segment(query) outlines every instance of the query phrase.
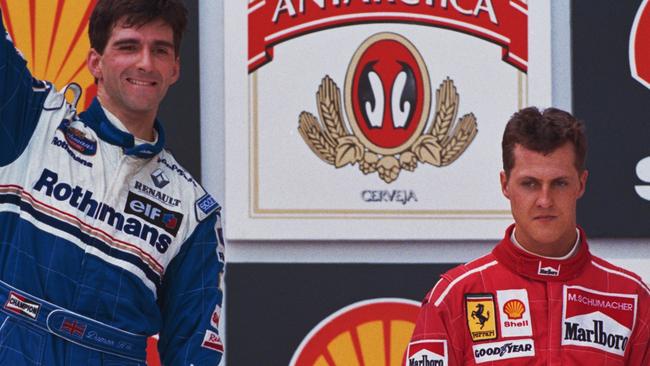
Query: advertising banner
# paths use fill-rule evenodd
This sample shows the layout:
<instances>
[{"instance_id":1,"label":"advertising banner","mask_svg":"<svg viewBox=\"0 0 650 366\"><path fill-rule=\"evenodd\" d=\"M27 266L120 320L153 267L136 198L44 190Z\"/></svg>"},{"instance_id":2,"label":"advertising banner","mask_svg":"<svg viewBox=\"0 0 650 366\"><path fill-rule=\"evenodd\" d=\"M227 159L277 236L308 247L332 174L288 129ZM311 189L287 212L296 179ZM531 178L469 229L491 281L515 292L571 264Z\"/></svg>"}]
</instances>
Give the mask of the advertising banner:
<instances>
[{"instance_id":1,"label":"advertising banner","mask_svg":"<svg viewBox=\"0 0 650 366\"><path fill-rule=\"evenodd\" d=\"M421 301L437 281L439 275L456 265L450 264L286 264L235 263L228 266L228 287L238 290L228 292L227 300L226 345L226 360L228 365L262 364L299 366L314 365L348 366L353 365L394 366L403 365L403 357L414 328Z\"/></svg>"},{"instance_id":2,"label":"advertising banner","mask_svg":"<svg viewBox=\"0 0 650 366\"><path fill-rule=\"evenodd\" d=\"M508 203L501 195L498 176L501 167L500 142L506 120L517 110L534 103L550 104L550 54L540 51L550 45L550 9L547 2L505 1L316 1L264 0L226 3L226 147L227 235L232 239L470 239L499 238L501 229L512 221Z\"/></svg>"},{"instance_id":3,"label":"advertising banner","mask_svg":"<svg viewBox=\"0 0 650 366\"><path fill-rule=\"evenodd\" d=\"M591 237L650 237L650 226L646 223L650 214L650 118L650 44L650 7L647 0L636 0L616 3L574 1L571 8L573 71L573 107L575 115L586 122L589 141L587 164L589 175L586 193L579 202L578 213L579 224L583 226Z\"/></svg>"}]
</instances>

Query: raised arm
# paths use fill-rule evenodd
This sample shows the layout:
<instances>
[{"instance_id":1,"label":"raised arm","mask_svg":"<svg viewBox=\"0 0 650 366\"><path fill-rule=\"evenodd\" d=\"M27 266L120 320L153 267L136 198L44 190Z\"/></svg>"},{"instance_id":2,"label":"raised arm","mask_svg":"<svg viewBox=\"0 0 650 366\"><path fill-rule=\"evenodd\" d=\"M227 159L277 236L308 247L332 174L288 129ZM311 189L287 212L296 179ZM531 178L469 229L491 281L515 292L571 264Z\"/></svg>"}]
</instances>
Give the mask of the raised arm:
<instances>
[{"instance_id":1,"label":"raised arm","mask_svg":"<svg viewBox=\"0 0 650 366\"><path fill-rule=\"evenodd\" d=\"M43 104L50 87L47 83L33 79L24 59L15 47L2 21L0 25L0 166L5 166L17 158L25 149L33 133L41 113Z\"/></svg>"}]
</instances>

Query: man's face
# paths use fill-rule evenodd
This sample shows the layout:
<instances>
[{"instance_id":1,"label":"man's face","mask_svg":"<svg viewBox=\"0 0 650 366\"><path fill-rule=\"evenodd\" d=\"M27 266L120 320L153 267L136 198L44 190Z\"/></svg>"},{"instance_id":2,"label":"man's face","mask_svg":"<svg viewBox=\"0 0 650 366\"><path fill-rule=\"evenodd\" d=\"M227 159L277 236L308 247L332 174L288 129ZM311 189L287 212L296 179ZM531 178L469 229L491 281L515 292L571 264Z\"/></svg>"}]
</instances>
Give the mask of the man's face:
<instances>
[{"instance_id":1,"label":"man's face","mask_svg":"<svg viewBox=\"0 0 650 366\"><path fill-rule=\"evenodd\" d=\"M576 201L584 194L588 171L579 172L574 166L575 156L572 143L567 143L547 155L526 149L517 143L514 149L514 165L508 177L501 171L501 185L504 196L510 200L511 208L516 225L516 238L525 248L537 254L548 256L561 256L567 254L574 243L576 236Z\"/></svg>"},{"instance_id":2,"label":"man's face","mask_svg":"<svg viewBox=\"0 0 650 366\"><path fill-rule=\"evenodd\" d=\"M104 106L110 111L121 118L140 119L154 119L158 108L170 85L177 81L179 74L179 61L174 51L173 34L172 28L161 20L157 20L138 27L124 27L123 18L114 27L103 54L93 49L89 52L88 63L90 71L98 80L98 93Z\"/></svg>"}]
</instances>

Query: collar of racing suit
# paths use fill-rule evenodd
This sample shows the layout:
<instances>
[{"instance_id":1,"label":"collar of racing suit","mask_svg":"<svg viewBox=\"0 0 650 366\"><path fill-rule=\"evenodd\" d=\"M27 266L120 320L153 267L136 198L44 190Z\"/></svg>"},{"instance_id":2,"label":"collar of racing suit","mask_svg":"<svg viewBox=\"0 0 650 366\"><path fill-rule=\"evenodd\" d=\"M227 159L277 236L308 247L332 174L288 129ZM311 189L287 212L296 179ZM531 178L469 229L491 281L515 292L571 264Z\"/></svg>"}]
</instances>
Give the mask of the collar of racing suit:
<instances>
[{"instance_id":1,"label":"collar of racing suit","mask_svg":"<svg viewBox=\"0 0 650 366\"><path fill-rule=\"evenodd\" d=\"M507 228L504 238L501 241L494 249L492 253L500 263L508 268L513 272L531 279L541 281L566 281L577 277L582 271L585 265L590 262L591 258L584 231L579 227L580 241L577 252L572 257L565 259L556 259L537 256L526 252L517 247L511 240L511 235L515 226L514 224Z\"/></svg>"},{"instance_id":2,"label":"collar of racing suit","mask_svg":"<svg viewBox=\"0 0 650 366\"><path fill-rule=\"evenodd\" d=\"M157 118L154 122L154 128L159 136L155 143L144 143L136 145L134 136L127 132L121 130L110 122L103 110L96 96L88 109L79 115L80 119L87 125L94 130L97 135L103 140L113 145L122 147L124 154L142 158L150 158L156 155L163 149L165 141L165 137L162 126Z\"/></svg>"}]
</instances>

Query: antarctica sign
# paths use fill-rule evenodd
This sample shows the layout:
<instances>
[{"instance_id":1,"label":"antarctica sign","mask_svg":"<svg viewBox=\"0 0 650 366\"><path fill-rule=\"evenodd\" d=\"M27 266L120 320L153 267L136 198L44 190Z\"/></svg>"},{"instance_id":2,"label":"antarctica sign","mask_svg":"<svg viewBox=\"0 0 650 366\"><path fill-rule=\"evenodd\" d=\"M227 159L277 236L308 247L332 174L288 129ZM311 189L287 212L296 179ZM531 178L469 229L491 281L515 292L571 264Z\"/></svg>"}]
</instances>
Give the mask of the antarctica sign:
<instances>
[{"instance_id":1,"label":"antarctica sign","mask_svg":"<svg viewBox=\"0 0 650 366\"><path fill-rule=\"evenodd\" d=\"M500 140L507 119L519 109L532 104L550 105L550 57L530 47L550 47L550 5L543 1L445 0L251 0L246 7L237 2L226 3L226 176L228 232L231 239L446 239L498 238L511 219L508 202L501 195L498 176L501 169Z\"/></svg>"}]
</instances>

